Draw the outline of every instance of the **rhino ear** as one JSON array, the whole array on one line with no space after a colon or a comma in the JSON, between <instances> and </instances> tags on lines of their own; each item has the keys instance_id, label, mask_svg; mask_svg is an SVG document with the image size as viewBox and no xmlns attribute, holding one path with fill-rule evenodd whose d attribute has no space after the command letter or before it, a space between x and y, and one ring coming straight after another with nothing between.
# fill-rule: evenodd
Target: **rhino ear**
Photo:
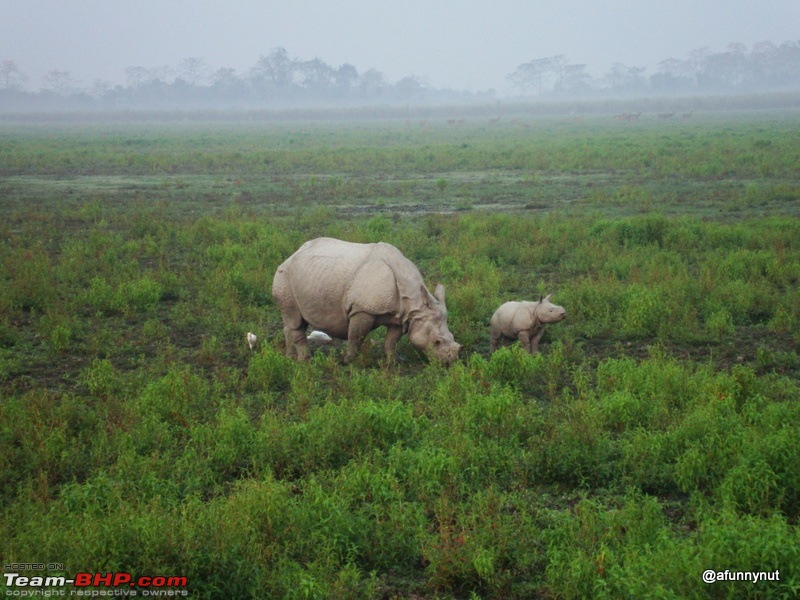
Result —
<instances>
[{"instance_id":1,"label":"rhino ear","mask_svg":"<svg viewBox=\"0 0 800 600\"><path fill-rule=\"evenodd\" d=\"M543 300L543 296L541 295L540 295L538 301L540 304Z\"/></svg>"},{"instance_id":2,"label":"rhino ear","mask_svg":"<svg viewBox=\"0 0 800 600\"><path fill-rule=\"evenodd\" d=\"M423 303L428 307L431 307L430 296L430 292L423 283L420 288L420 292Z\"/></svg>"},{"instance_id":3,"label":"rhino ear","mask_svg":"<svg viewBox=\"0 0 800 600\"><path fill-rule=\"evenodd\" d=\"M550 302L551 300L552 293L549 293L544 299L545 301Z\"/></svg>"},{"instance_id":4,"label":"rhino ear","mask_svg":"<svg viewBox=\"0 0 800 600\"><path fill-rule=\"evenodd\" d=\"M444 305L446 304L445 299L445 287L441 283L437 283L435 290L433 295L440 304Z\"/></svg>"}]
</instances>

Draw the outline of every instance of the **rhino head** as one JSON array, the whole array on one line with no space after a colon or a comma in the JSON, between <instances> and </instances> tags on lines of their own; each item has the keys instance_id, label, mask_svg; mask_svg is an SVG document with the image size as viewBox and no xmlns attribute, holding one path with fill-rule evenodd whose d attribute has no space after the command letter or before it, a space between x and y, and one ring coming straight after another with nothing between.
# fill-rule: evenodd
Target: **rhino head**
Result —
<instances>
[{"instance_id":1,"label":"rhino head","mask_svg":"<svg viewBox=\"0 0 800 600\"><path fill-rule=\"evenodd\" d=\"M445 301L445 287L438 283L432 296L423 284L420 289L421 300L416 308L412 313L408 328L408 337L413 345L447 364L452 364L458 357L461 345L456 342L447 325L447 311Z\"/></svg>"},{"instance_id":2,"label":"rhino head","mask_svg":"<svg viewBox=\"0 0 800 600\"><path fill-rule=\"evenodd\" d=\"M543 298L540 297L538 304L535 309L535 317L542 323L551 323L558 322L566 318L567 314L563 307L556 305L551 302L551 294L549 294Z\"/></svg>"}]
</instances>

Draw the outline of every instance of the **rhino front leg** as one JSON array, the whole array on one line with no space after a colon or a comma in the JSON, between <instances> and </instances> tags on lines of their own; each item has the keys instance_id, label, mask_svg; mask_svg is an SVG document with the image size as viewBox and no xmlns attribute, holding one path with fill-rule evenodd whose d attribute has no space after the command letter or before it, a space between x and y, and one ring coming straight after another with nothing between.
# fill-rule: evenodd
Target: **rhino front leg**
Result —
<instances>
[{"instance_id":1,"label":"rhino front leg","mask_svg":"<svg viewBox=\"0 0 800 600\"><path fill-rule=\"evenodd\" d=\"M354 360L363 341L366 336L374 327L375 316L364 313L358 313L350 316L348 327L348 345L345 360L348 363Z\"/></svg>"},{"instance_id":2,"label":"rhino front leg","mask_svg":"<svg viewBox=\"0 0 800 600\"><path fill-rule=\"evenodd\" d=\"M385 341L385 351L386 355L389 360L394 360L396 352L396 347L399 339L402 335L402 327L398 325L387 325L387 329Z\"/></svg>"},{"instance_id":3,"label":"rhino front leg","mask_svg":"<svg viewBox=\"0 0 800 600\"><path fill-rule=\"evenodd\" d=\"M528 331L520 331L518 334L518 338L523 348L527 351L532 354L531 347L531 337Z\"/></svg>"},{"instance_id":4,"label":"rhino front leg","mask_svg":"<svg viewBox=\"0 0 800 600\"><path fill-rule=\"evenodd\" d=\"M538 345L541 338L543 334L544 329L540 328L535 334L531 335L529 334L530 339L528 349L531 355L537 354L538 349Z\"/></svg>"}]
</instances>

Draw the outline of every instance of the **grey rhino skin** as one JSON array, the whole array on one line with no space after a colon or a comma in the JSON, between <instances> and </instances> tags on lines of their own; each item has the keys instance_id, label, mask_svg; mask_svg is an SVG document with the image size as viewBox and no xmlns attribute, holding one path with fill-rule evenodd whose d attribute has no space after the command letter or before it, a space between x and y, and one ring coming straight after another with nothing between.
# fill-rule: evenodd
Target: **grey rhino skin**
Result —
<instances>
[{"instance_id":1,"label":"grey rhino skin","mask_svg":"<svg viewBox=\"0 0 800 600\"><path fill-rule=\"evenodd\" d=\"M551 293L537 302L507 302L500 306L491 318L490 327L490 349L492 353L501 345L507 345L518 339L526 350L532 355L536 353L544 330L544 324L561 321L567 316L564 308L550 302Z\"/></svg>"},{"instance_id":2,"label":"grey rhino skin","mask_svg":"<svg viewBox=\"0 0 800 600\"><path fill-rule=\"evenodd\" d=\"M282 314L287 354L307 361L310 355L305 333L308 326L325 332L335 338L348 340L346 362L354 359L365 336L371 331L381 326L386 326L385 352L388 358L394 358L396 344L403 333L407 334L412 344L448 364L456 360L461 347L448 329L444 287L439 283L433 295L429 292L417 267L392 245L384 243L364 244L352 243L330 238L317 238L304 244L277 269L273 282L272 293Z\"/></svg>"}]
</instances>

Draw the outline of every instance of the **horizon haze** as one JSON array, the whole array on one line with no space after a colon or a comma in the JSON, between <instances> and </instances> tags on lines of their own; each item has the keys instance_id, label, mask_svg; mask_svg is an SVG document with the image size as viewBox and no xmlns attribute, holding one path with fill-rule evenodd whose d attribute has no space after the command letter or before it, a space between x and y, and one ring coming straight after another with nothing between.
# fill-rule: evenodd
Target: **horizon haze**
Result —
<instances>
[{"instance_id":1,"label":"horizon haze","mask_svg":"<svg viewBox=\"0 0 800 600\"><path fill-rule=\"evenodd\" d=\"M13 61L27 77L25 89L41 89L48 71L66 71L81 88L90 88L98 82L112 85L125 84L126 67L175 68L186 58L200 57L212 71L230 67L242 76L274 48L284 47L292 58L307 60L318 58L335 67L349 63L362 73L374 68L392 82L411 76L432 87L477 92L493 89L500 97L510 94L509 75L521 64L543 56L564 55L571 63L584 64L589 74L599 77L617 63L645 68L648 75L656 73L658 62L671 58L684 59L695 49L706 47L713 52L723 52L733 42L750 47L765 40L779 44L800 39L800 3L795 0L766 0L758 5L746 0L684 0L644 4L628 0L614 0L601 4L584 0L567 4L505 0L474 2L408 0L397 4L351 0L329 3L316 0L279 0L267 6L255 1L196 0L167 3L148 0L107 2L100 0L69 2L57 0L0 1L0 61Z\"/></svg>"}]
</instances>

